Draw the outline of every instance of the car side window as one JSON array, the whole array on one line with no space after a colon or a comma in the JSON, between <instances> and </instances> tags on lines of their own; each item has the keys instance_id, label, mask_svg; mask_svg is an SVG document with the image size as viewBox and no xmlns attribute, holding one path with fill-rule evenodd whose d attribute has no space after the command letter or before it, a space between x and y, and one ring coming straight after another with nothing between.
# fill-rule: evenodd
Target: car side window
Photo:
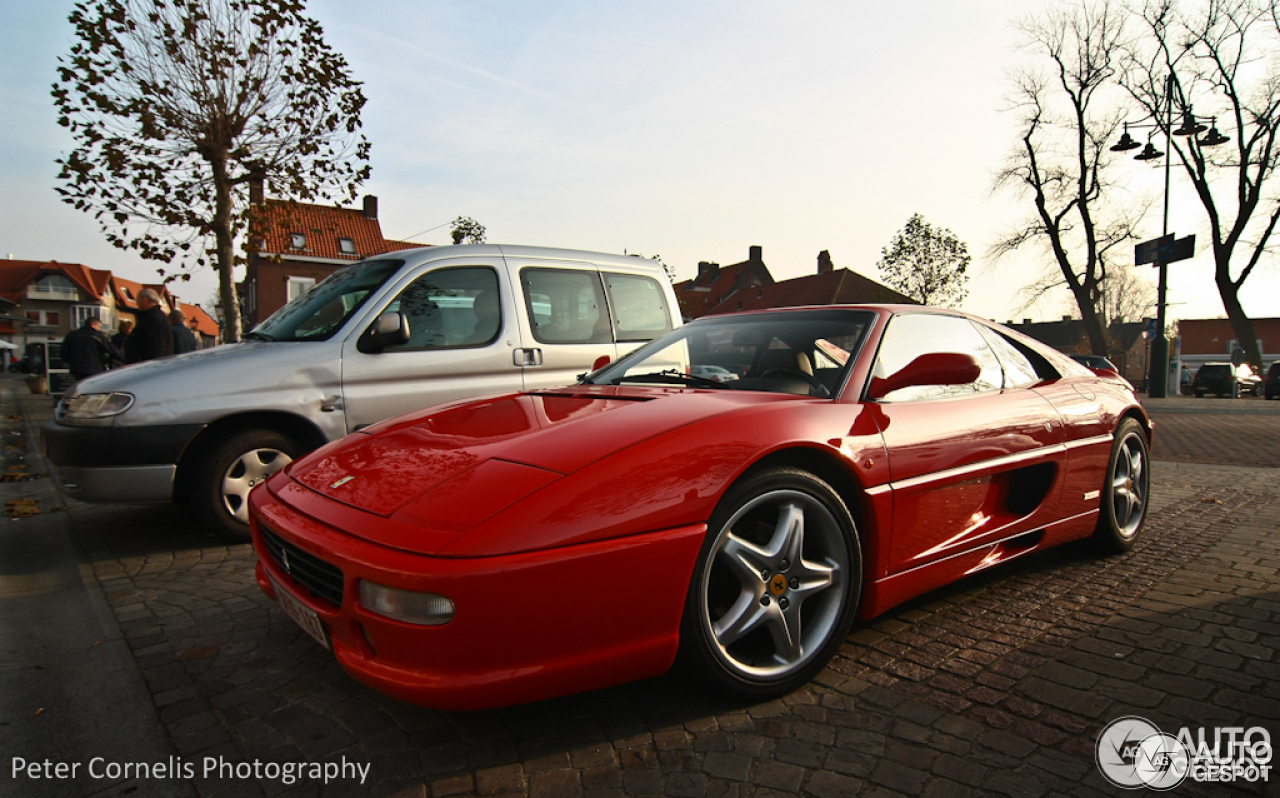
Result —
<instances>
[{"instance_id":1,"label":"car side window","mask_svg":"<svg viewBox=\"0 0 1280 798\"><path fill-rule=\"evenodd\" d=\"M525 268L520 274L533 334L538 342L546 344L566 344L611 343L613 338L602 286L599 275L593 271L545 268Z\"/></svg>"},{"instance_id":2,"label":"car side window","mask_svg":"<svg viewBox=\"0 0 1280 798\"><path fill-rule=\"evenodd\" d=\"M975 326L986 339L995 352L1003 367L1005 388L1025 388L1039 383L1043 379L1029 359L1007 339L997 331L980 324L975 324Z\"/></svg>"},{"instance_id":3,"label":"car side window","mask_svg":"<svg viewBox=\"0 0 1280 798\"><path fill-rule=\"evenodd\" d=\"M408 318L410 337L407 343L388 347L385 352L476 347L488 345L498 336L502 326L501 297L497 275L494 269L487 267L460 267L436 270L423 275L408 285L384 311L399 311Z\"/></svg>"},{"instance_id":4,"label":"car side window","mask_svg":"<svg viewBox=\"0 0 1280 798\"><path fill-rule=\"evenodd\" d=\"M873 377L887 378L900 371L921 355L932 353L958 353L972 355L981 368L978 380L962 385L942 385L908 386L891 392L880 398L880 402L902 402L952 398L999 390L1003 383L1002 369L998 360L984 338L966 318L918 313L897 315L891 320L881 342L873 373Z\"/></svg>"},{"instance_id":5,"label":"car side window","mask_svg":"<svg viewBox=\"0 0 1280 798\"><path fill-rule=\"evenodd\" d=\"M610 303L617 325L617 340L621 342L648 341L671 329L670 316L659 282L651 278L641 275L605 273L605 281Z\"/></svg>"}]
</instances>

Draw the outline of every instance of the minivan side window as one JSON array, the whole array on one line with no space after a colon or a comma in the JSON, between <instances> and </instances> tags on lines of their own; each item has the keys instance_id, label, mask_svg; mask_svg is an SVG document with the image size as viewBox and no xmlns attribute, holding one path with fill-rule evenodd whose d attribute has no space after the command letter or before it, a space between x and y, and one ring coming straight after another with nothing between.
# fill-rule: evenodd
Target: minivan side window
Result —
<instances>
[{"instance_id":1,"label":"minivan side window","mask_svg":"<svg viewBox=\"0 0 1280 798\"><path fill-rule=\"evenodd\" d=\"M617 325L617 341L622 342L648 341L671 329L670 318L661 287L655 279L641 275L605 273L605 281L610 303Z\"/></svg>"},{"instance_id":2,"label":"minivan side window","mask_svg":"<svg viewBox=\"0 0 1280 798\"><path fill-rule=\"evenodd\" d=\"M612 343L609 317L599 276L596 272L547 268L525 268L520 273L533 334L538 342L546 344L567 344Z\"/></svg>"},{"instance_id":3,"label":"minivan side window","mask_svg":"<svg viewBox=\"0 0 1280 798\"><path fill-rule=\"evenodd\" d=\"M474 347L486 346L497 337L502 327L501 306L498 278L494 269L487 267L460 267L436 270L420 276L401 291L384 312L398 311L407 316L410 336L408 343L388 347L385 352Z\"/></svg>"}]
</instances>

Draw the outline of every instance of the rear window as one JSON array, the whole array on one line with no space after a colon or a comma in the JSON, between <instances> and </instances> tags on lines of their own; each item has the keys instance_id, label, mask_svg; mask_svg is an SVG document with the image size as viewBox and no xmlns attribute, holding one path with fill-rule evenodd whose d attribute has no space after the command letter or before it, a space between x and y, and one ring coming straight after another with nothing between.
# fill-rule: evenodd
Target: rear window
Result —
<instances>
[{"instance_id":1,"label":"rear window","mask_svg":"<svg viewBox=\"0 0 1280 798\"><path fill-rule=\"evenodd\" d=\"M1202 374L1205 376L1229 376L1229 367L1225 365L1204 365L1197 374Z\"/></svg>"}]
</instances>

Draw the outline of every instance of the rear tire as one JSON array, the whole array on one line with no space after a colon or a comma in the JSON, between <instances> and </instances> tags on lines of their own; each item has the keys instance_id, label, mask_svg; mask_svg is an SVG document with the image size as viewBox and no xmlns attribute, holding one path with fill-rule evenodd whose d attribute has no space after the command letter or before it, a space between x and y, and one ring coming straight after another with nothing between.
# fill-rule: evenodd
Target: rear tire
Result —
<instances>
[{"instance_id":1,"label":"rear tire","mask_svg":"<svg viewBox=\"0 0 1280 798\"><path fill-rule=\"evenodd\" d=\"M250 490L303 453L303 448L285 435L266 429L248 429L236 433L209 452L194 476L192 503L195 512L206 527L229 541L241 543L250 541L248 521L248 495Z\"/></svg>"},{"instance_id":2,"label":"rear tire","mask_svg":"<svg viewBox=\"0 0 1280 798\"><path fill-rule=\"evenodd\" d=\"M1121 553L1129 550L1136 540L1146 519L1150 486L1150 469L1147 440L1141 425L1136 419L1126 418L1119 425L1115 434L1105 481L1102 487L1099 519L1093 538L1101 551L1108 553Z\"/></svg>"},{"instance_id":3,"label":"rear tire","mask_svg":"<svg viewBox=\"0 0 1280 798\"><path fill-rule=\"evenodd\" d=\"M680 663L712 688L738 699L761 700L778 697L801 687L822 670L844 640L855 616L861 593L861 557L857 533L850 514L837 493L817 476L798 469L779 467L748 474L729 490L715 510L689 586L681 629Z\"/></svg>"}]
</instances>

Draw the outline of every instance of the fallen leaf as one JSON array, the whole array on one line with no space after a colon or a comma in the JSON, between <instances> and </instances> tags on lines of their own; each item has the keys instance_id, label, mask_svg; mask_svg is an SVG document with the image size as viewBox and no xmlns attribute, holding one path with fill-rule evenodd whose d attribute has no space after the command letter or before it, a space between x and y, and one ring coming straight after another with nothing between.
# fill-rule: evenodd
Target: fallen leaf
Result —
<instances>
[{"instance_id":1,"label":"fallen leaf","mask_svg":"<svg viewBox=\"0 0 1280 798\"><path fill-rule=\"evenodd\" d=\"M44 712L44 708L38 708L34 714L34 716L38 716Z\"/></svg>"},{"instance_id":2,"label":"fallen leaf","mask_svg":"<svg viewBox=\"0 0 1280 798\"><path fill-rule=\"evenodd\" d=\"M9 514L11 518L20 518L32 516L41 513L34 498L25 497L18 499L9 501L5 503L5 511Z\"/></svg>"},{"instance_id":3,"label":"fallen leaf","mask_svg":"<svg viewBox=\"0 0 1280 798\"><path fill-rule=\"evenodd\" d=\"M1199 503L1214 504L1223 504L1223 501L1221 499L1213 498L1202 498Z\"/></svg>"}]
</instances>

